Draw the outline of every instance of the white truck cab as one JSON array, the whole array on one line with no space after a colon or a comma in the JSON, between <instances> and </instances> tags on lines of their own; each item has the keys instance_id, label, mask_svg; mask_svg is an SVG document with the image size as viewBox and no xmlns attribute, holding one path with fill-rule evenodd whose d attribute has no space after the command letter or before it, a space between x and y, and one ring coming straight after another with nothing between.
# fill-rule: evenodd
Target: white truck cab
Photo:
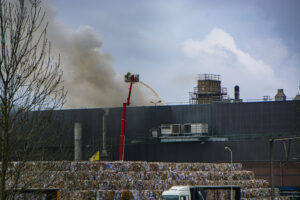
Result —
<instances>
[{"instance_id":1,"label":"white truck cab","mask_svg":"<svg viewBox=\"0 0 300 200\"><path fill-rule=\"evenodd\" d=\"M197 185L195 186L172 186L169 190L165 191L162 193L161 200L202 200L215 199L214 197L212 198L207 196L207 195L216 193L218 194L221 190L223 193L228 195L230 199L239 200L241 199L241 191L240 186L234 185Z\"/></svg>"},{"instance_id":2,"label":"white truck cab","mask_svg":"<svg viewBox=\"0 0 300 200\"><path fill-rule=\"evenodd\" d=\"M173 186L168 190L163 192L162 195L161 199L164 200L191 200L190 197L190 190L189 186Z\"/></svg>"}]
</instances>

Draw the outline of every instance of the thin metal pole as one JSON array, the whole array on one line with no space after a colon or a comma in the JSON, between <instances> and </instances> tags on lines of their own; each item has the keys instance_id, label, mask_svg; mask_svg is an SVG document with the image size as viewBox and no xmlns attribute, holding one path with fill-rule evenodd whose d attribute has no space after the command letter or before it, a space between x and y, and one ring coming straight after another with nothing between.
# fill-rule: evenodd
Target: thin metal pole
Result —
<instances>
[{"instance_id":1,"label":"thin metal pole","mask_svg":"<svg viewBox=\"0 0 300 200\"><path fill-rule=\"evenodd\" d=\"M274 166L273 159L273 144L274 140L272 139L269 140L270 144L270 165L271 181L271 200L274 200L274 177L273 164Z\"/></svg>"},{"instance_id":2,"label":"thin metal pole","mask_svg":"<svg viewBox=\"0 0 300 200\"><path fill-rule=\"evenodd\" d=\"M232 172L233 168L232 170L233 167L232 162L232 151L230 151L231 155L231 200L233 200L233 196L232 191L233 193L232 189L233 191L232 186L232 180L233 176Z\"/></svg>"},{"instance_id":3,"label":"thin metal pole","mask_svg":"<svg viewBox=\"0 0 300 200\"><path fill-rule=\"evenodd\" d=\"M232 191L233 193L232 182L233 177L232 170L233 170L232 163L232 150L227 146L226 145L225 150L231 151L230 152L231 158L230 173L230 177L231 191L230 190L231 194L231 200L233 200L233 196Z\"/></svg>"}]
</instances>

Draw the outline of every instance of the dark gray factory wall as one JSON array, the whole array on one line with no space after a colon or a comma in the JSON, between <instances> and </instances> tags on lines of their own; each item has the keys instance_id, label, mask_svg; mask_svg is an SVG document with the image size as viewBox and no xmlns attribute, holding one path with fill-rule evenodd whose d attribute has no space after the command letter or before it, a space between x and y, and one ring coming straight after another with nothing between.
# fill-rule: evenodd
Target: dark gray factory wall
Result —
<instances>
[{"instance_id":1,"label":"dark gray factory wall","mask_svg":"<svg viewBox=\"0 0 300 200\"><path fill-rule=\"evenodd\" d=\"M207 142L203 144L199 142L181 143L166 143L148 144L139 144L127 145L125 148L125 160L137 161L141 160L152 161L183 162L230 162L230 152L225 150L225 146L230 147L233 153L233 162L250 161L268 161L270 157L269 141L234 141L230 142ZM281 141L274 144L274 160L286 160L284 147ZM289 155L289 160L295 159L295 153ZM294 150L294 145L292 148L292 153Z\"/></svg>"},{"instance_id":2,"label":"dark gray factory wall","mask_svg":"<svg viewBox=\"0 0 300 200\"><path fill-rule=\"evenodd\" d=\"M288 101L284 102L267 102L245 103L212 104L208 105L189 105L167 106L128 107L126 115L126 143L130 143L133 139L150 137L150 128L158 128L161 124L184 123L195 123L204 122L208 123L209 129L209 133L214 136L230 137L234 141L238 140L241 142L228 143L233 149L237 148L240 153L236 158L243 158L253 160L264 160L267 156L258 149L262 146L256 146L249 141L240 141L252 138L267 138L271 135L285 137L300 133L300 101ZM215 160L221 160L226 158L215 152L224 152L224 144L211 142L201 146L199 143L165 144L147 144L131 145L128 149L127 158L156 161L160 159L167 159L164 161L185 161L190 161L196 155L203 155L206 161L208 159L204 156L215 155ZM78 122L82 123L83 135L84 159L88 159L96 150L101 150L102 143L102 118L105 110L100 108L98 109L85 109L63 110L55 112L65 123L64 136L60 145L72 150L74 122ZM108 133L107 143L110 154L112 160L116 160L118 156L121 125L122 108L110 108L109 112L107 129ZM196 149L190 152L194 155L187 158L187 147L192 147ZM179 151L177 155L172 153L170 149ZM167 156L158 157L161 153Z\"/></svg>"}]
</instances>

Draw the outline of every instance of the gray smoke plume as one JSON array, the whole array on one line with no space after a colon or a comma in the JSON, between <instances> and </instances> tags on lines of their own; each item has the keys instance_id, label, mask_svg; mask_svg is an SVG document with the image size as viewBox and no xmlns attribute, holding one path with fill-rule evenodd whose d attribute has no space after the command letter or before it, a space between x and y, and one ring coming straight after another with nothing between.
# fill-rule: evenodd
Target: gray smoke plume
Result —
<instances>
[{"instance_id":1,"label":"gray smoke plume","mask_svg":"<svg viewBox=\"0 0 300 200\"><path fill-rule=\"evenodd\" d=\"M92 28L87 26L82 27L75 31L68 28L56 19L56 10L54 9L52 1L44 1L44 7L46 11L46 19L49 23L48 32L48 37L52 44L52 54L60 54L62 67L64 74L64 83L65 87L68 91L66 107L70 108L87 107L109 107L122 106L122 102L126 100L128 92L129 84L124 82L123 75L117 75L112 66L113 60L111 55L101 52L101 48L103 43L100 37ZM149 99L146 94L138 87L134 86L132 95L132 105L145 105L149 104Z\"/></svg>"}]
</instances>

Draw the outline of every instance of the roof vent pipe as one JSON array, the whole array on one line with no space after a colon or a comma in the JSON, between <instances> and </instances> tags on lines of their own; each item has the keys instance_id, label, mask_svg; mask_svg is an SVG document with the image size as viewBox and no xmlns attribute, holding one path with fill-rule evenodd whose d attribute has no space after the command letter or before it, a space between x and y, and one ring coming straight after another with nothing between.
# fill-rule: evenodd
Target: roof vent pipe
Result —
<instances>
[{"instance_id":1,"label":"roof vent pipe","mask_svg":"<svg viewBox=\"0 0 300 200\"><path fill-rule=\"evenodd\" d=\"M234 88L234 93L235 91L234 95L235 93L235 100L239 100L240 99L239 94L240 96L239 91L239 87L237 84Z\"/></svg>"},{"instance_id":2,"label":"roof vent pipe","mask_svg":"<svg viewBox=\"0 0 300 200\"><path fill-rule=\"evenodd\" d=\"M75 123L74 126L74 160L77 161L81 161L82 159L82 127L81 123Z\"/></svg>"},{"instance_id":3,"label":"roof vent pipe","mask_svg":"<svg viewBox=\"0 0 300 200\"><path fill-rule=\"evenodd\" d=\"M108 159L107 144L106 146L107 142L106 143L107 135L107 117L109 113L109 109L105 109L105 112L103 116L102 122L102 126L103 130L102 131L103 141L102 152L101 154L102 160L106 160Z\"/></svg>"},{"instance_id":4,"label":"roof vent pipe","mask_svg":"<svg viewBox=\"0 0 300 200\"><path fill-rule=\"evenodd\" d=\"M275 96L275 101L286 101L286 95L284 93L283 89L278 89L277 94Z\"/></svg>"}]
</instances>

